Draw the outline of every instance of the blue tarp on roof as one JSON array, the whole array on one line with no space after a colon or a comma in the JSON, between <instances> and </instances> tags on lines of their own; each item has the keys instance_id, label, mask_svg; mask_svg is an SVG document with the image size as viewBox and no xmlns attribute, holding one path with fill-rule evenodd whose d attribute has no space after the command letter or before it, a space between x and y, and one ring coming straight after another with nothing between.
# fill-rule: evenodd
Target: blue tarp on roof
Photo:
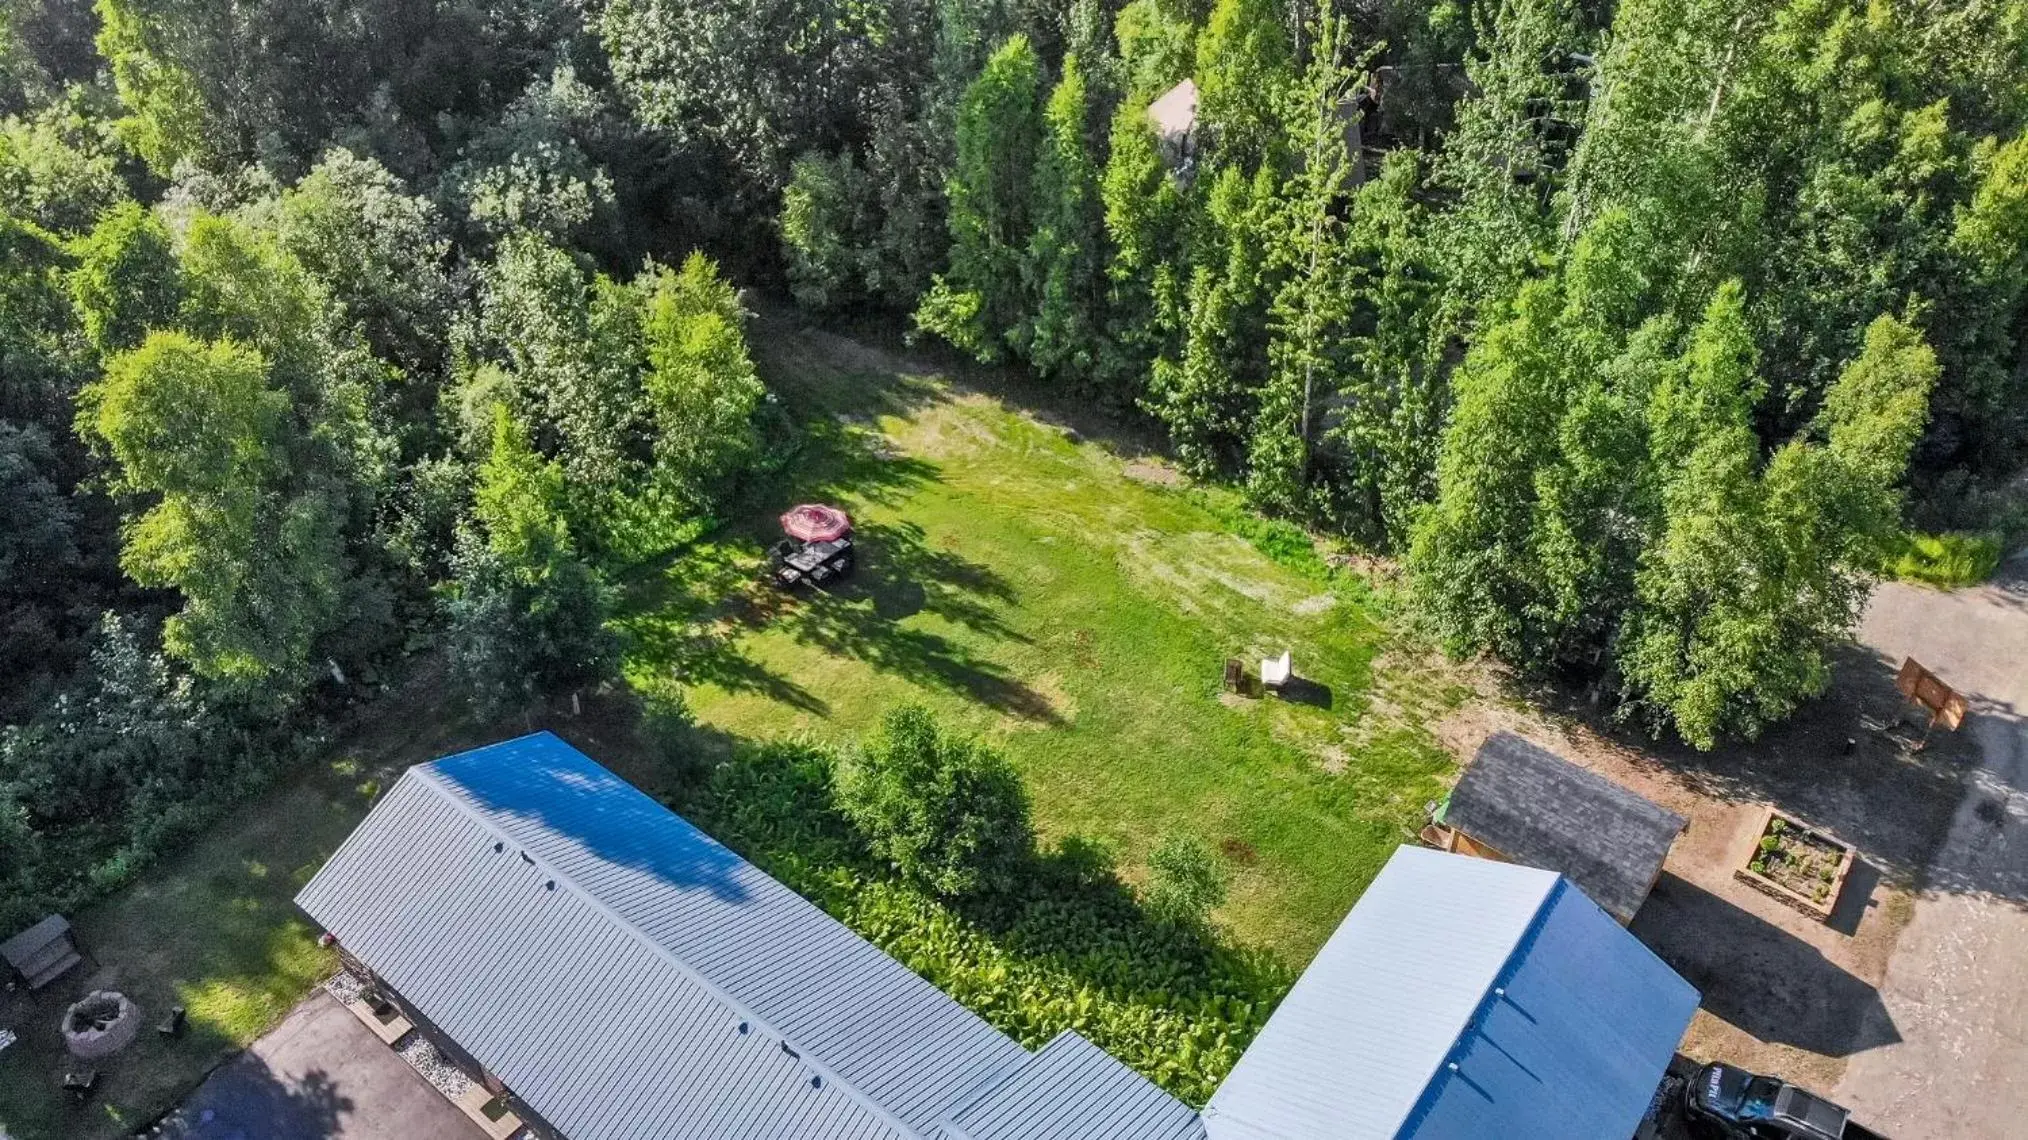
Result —
<instances>
[{"instance_id":1,"label":"blue tarp on roof","mask_svg":"<svg viewBox=\"0 0 2028 1140\"><path fill-rule=\"evenodd\" d=\"M1625 1140L1636 1128L1699 1001L1695 990L1587 897L1552 872L1404 846L1394 856L1292 990L1213 1098L1203 1117L1211 1140L1267 1140L1327 1136L1343 1140L1587 1140Z\"/></svg>"}]
</instances>

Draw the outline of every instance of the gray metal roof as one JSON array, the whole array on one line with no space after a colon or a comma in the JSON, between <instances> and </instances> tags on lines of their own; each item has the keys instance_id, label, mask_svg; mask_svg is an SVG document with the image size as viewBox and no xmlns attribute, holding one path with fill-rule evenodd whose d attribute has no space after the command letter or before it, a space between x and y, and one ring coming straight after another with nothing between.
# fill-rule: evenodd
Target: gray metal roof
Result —
<instances>
[{"instance_id":1,"label":"gray metal roof","mask_svg":"<svg viewBox=\"0 0 2028 1140\"><path fill-rule=\"evenodd\" d=\"M301 893L300 906L571 1140L739 1137L872 1139L927 1136L950 1107L1028 1059L1025 1050L893 959L564 742L546 732L411 768Z\"/></svg>"},{"instance_id":2,"label":"gray metal roof","mask_svg":"<svg viewBox=\"0 0 2028 1140\"><path fill-rule=\"evenodd\" d=\"M945 1140L1202 1140L1205 1131L1195 1112L1076 1033L1067 1030L968 1105L953 1113L944 1130Z\"/></svg>"},{"instance_id":3,"label":"gray metal roof","mask_svg":"<svg viewBox=\"0 0 2028 1140\"><path fill-rule=\"evenodd\" d=\"M1550 871L1402 846L1282 1002L1204 1110L1209 1140L1397 1140L1498 1136L1515 1140L1622 1140L1632 1133L1697 1005L1697 992L1601 910Z\"/></svg>"},{"instance_id":4,"label":"gray metal roof","mask_svg":"<svg viewBox=\"0 0 2028 1140\"><path fill-rule=\"evenodd\" d=\"M1492 847L1513 861L1561 873L1622 922L1629 922L1648 894L1673 842L1686 823L1682 817L1597 774L1577 766L1508 732L1488 737L1450 795L1443 823Z\"/></svg>"}]
</instances>

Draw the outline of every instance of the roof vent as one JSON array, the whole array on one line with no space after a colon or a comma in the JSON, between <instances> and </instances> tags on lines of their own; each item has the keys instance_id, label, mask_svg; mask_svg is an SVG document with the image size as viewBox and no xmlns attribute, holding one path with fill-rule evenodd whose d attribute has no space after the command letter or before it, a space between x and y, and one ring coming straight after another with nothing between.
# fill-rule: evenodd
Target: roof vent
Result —
<instances>
[{"instance_id":1,"label":"roof vent","mask_svg":"<svg viewBox=\"0 0 2028 1140\"><path fill-rule=\"evenodd\" d=\"M545 882L545 889L549 891L554 891L556 887L556 882L552 879Z\"/></svg>"},{"instance_id":2,"label":"roof vent","mask_svg":"<svg viewBox=\"0 0 2028 1140\"><path fill-rule=\"evenodd\" d=\"M781 1051L791 1058L800 1060L800 1054L785 1042L780 1045Z\"/></svg>"},{"instance_id":3,"label":"roof vent","mask_svg":"<svg viewBox=\"0 0 2028 1140\"><path fill-rule=\"evenodd\" d=\"M524 863L533 866L535 861L523 851L522 852L518 852L519 856Z\"/></svg>"},{"instance_id":4,"label":"roof vent","mask_svg":"<svg viewBox=\"0 0 2028 1140\"><path fill-rule=\"evenodd\" d=\"M749 1023L745 1021L738 1022L737 1031L742 1036L747 1035L750 1031Z\"/></svg>"},{"instance_id":5,"label":"roof vent","mask_svg":"<svg viewBox=\"0 0 2028 1140\"><path fill-rule=\"evenodd\" d=\"M504 852L504 842L496 841L492 849L497 854Z\"/></svg>"},{"instance_id":6,"label":"roof vent","mask_svg":"<svg viewBox=\"0 0 2028 1140\"><path fill-rule=\"evenodd\" d=\"M810 1086L814 1089L821 1090L823 1086L823 1079L821 1075L812 1075L810 1082Z\"/></svg>"}]
</instances>

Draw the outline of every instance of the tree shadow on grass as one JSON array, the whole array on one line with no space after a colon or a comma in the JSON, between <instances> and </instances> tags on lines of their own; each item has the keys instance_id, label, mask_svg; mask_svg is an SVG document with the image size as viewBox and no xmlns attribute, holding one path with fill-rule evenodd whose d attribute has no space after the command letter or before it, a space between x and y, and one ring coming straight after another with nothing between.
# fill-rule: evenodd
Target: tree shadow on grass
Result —
<instances>
[{"instance_id":1,"label":"tree shadow on grass","mask_svg":"<svg viewBox=\"0 0 2028 1140\"><path fill-rule=\"evenodd\" d=\"M787 631L798 643L813 646L828 654L859 660L877 671L894 674L926 686L961 695L997 711L1022 719L1050 725L1061 725L1065 720L1045 695L998 664L982 658L955 641L933 632L899 624L882 617L870 601L819 593L785 617ZM1029 639L1002 626L993 617L998 637L1024 642Z\"/></svg>"},{"instance_id":2,"label":"tree shadow on grass","mask_svg":"<svg viewBox=\"0 0 2028 1140\"><path fill-rule=\"evenodd\" d=\"M764 544L773 521L726 534L632 585L617 626L628 642L628 659L636 667L681 684L713 684L731 692L755 693L819 716L830 713L826 702L792 680L768 669L745 652L741 642L750 631L779 628L795 641L943 691L961 694L1003 713L1043 724L1063 722L1045 695L951 638L905 622L924 613L997 642L1030 643L1030 639L1007 623L1002 609L1019 601L1013 585L993 567L929 545L924 529L912 523L864 521L854 529L858 558L855 574L823 589L782 590L767 580Z\"/></svg>"},{"instance_id":3,"label":"tree shadow on grass","mask_svg":"<svg viewBox=\"0 0 2028 1140\"><path fill-rule=\"evenodd\" d=\"M1027 963L1060 971L1124 1004L1158 1001L1164 1008L1181 1009L1223 998L1252 1003L1255 1028L1294 981L1294 972L1267 953L1228 945L1204 925L1155 918L1117 873L1108 850L1075 836L1033 854L1010 895L939 903L1004 952ZM832 798L830 752L807 743L740 744L685 804L700 826L796 890L822 903L838 885L833 870L846 870L865 880L891 879L895 873L873 857Z\"/></svg>"},{"instance_id":4,"label":"tree shadow on grass","mask_svg":"<svg viewBox=\"0 0 2028 1140\"><path fill-rule=\"evenodd\" d=\"M817 716L829 716L830 704L803 686L753 659L739 646L739 628L724 623L672 621L631 621L622 623L630 660L653 671L656 677L685 685L712 684L730 693L751 693Z\"/></svg>"},{"instance_id":5,"label":"tree shadow on grass","mask_svg":"<svg viewBox=\"0 0 2028 1140\"><path fill-rule=\"evenodd\" d=\"M1166 444L1157 424L1128 405L1109 405L1085 390L1039 379L1023 367L981 365L948 346L928 338L913 346L905 343L892 317L839 318L833 332L809 327L807 316L784 307L771 322L786 339L802 342L800 348L775 348L775 352L800 358L812 352L834 355L865 369L854 386L831 385L827 405L838 409L840 387L866 409L904 415L937 397L938 389L920 379L925 375L939 375L958 388L987 394L1072 437L1092 441L1114 455L1135 456L1166 453Z\"/></svg>"}]
</instances>

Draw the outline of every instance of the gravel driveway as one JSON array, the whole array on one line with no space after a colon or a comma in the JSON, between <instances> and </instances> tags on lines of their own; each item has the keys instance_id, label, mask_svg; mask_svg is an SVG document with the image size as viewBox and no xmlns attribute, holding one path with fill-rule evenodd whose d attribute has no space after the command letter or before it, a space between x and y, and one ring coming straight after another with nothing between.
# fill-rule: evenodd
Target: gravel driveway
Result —
<instances>
[{"instance_id":1,"label":"gravel driveway","mask_svg":"<svg viewBox=\"0 0 2028 1140\"><path fill-rule=\"evenodd\" d=\"M1865 645L1895 660L1911 654L1972 699L1974 712L1964 729L1979 745L1983 764L1956 813L1888 967L1875 1019L1887 1019L1899 1039L1853 1056L1834 1095L1862 1121L1897 1140L2019 1137L2028 1131L2028 904L2028 561L2018 558L1988 587L1946 593L1890 583L1876 591L1858 634Z\"/></svg>"}]
</instances>

